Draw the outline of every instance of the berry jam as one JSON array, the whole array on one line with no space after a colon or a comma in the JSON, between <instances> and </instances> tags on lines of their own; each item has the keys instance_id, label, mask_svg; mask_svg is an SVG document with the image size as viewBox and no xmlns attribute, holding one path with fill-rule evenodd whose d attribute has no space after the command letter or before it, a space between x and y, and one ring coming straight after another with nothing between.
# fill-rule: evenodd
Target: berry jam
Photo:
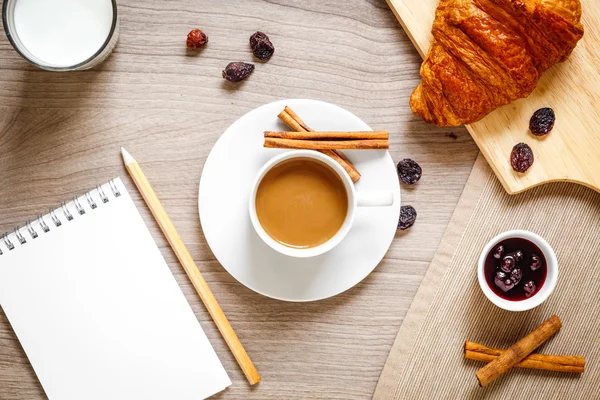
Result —
<instances>
[{"instance_id":1,"label":"berry jam","mask_svg":"<svg viewBox=\"0 0 600 400\"><path fill-rule=\"evenodd\" d=\"M545 282L547 273L547 264L543 253L537 245L526 239L520 238L510 238L502 241L493 246L485 260L484 273L488 285L495 294L504 299L511 301L522 301L535 295Z\"/></svg>"}]
</instances>

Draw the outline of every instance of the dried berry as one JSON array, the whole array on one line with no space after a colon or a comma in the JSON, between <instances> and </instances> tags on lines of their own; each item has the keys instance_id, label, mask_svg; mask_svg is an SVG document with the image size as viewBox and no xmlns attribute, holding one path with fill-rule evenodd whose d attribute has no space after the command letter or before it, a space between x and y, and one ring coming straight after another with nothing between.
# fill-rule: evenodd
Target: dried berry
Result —
<instances>
[{"instance_id":1,"label":"dried berry","mask_svg":"<svg viewBox=\"0 0 600 400\"><path fill-rule=\"evenodd\" d=\"M186 44L187 48L196 49L203 47L208 41L208 37L202 30L198 29L194 29L188 34Z\"/></svg>"},{"instance_id":2,"label":"dried berry","mask_svg":"<svg viewBox=\"0 0 600 400\"><path fill-rule=\"evenodd\" d=\"M398 229L405 230L409 228L414 224L417 217L417 213L413 206L406 205L401 207L400 212L400 216L398 224Z\"/></svg>"},{"instance_id":3,"label":"dried berry","mask_svg":"<svg viewBox=\"0 0 600 400\"><path fill-rule=\"evenodd\" d=\"M261 60L265 61L271 58L274 52L274 47L269 38L265 33L258 31L252 35L249 40L254 56Z\"/></svg>"},{"instance_id":4,"label":"dried berry","mask_svg":"<svg viewBox=\"0 0 600 400\"><path fill-rule=\"evenodd\" d=\"M524 173L530 168L534 161L534 156L532 150L529 145L523 143L519 143L513 147L511 154L511 164L514 170L518 172Z\"/></svg>"},{"instance_id":5,"label":"dried berry","mask_svg":"<svg viewBox=\"0 0 600 400\"><path fill-rule=\"evenodd\" d=\"M419 181L422 175L422 169L418 163L411 159L405 158L397 164L397 171L399 178L403 183L411 185Z\"/></svg>"},{"instance_id":6,"label":"dried berry","mask_svg":"<svg viewBox=\"0 0 600 400\"><path fill-rule=\"evenodd\" d=\"M222 72L222 77L229 81L234 82L239 82L243 80L249 76L253 72L255 67L253 64L241 62L230 62Z\"/></svg>"},{"instance_id":7,"label":"dried berry","mask_svg":"<svg viewBox=\"0 0 600 400\"><path fill-rule=\"evenodd\" d=\"M541 136L545 135L550 132L553 128L555 121L555 114L552 108L546 108L542 108L535 111L530 120L529 128L532 133L537 136Z\"/></svg>"}]
</instances>

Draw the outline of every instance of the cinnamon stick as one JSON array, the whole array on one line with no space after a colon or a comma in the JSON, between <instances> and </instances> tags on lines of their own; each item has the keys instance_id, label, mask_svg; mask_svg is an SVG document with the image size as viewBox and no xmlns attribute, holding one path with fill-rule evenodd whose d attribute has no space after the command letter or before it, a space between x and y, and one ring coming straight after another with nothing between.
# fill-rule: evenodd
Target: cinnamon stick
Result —
<instances>
[{"instance_id":1,"label":"cinnamon stick","mask_svg":"<svg viewBox=\"0 0 600 400\"><path fill-rule=\"evenodd\" d=\"M281 132L265 131L263 136L271 138L279 138L299 140L308 140L313 139L320 140L325 139L348 140L388 140L389 136L387 131L356 131L352 132L332 131L325 131L321 132L313 131L307 131L289 132L285 131Z\"/></svg>"},{"instance_id":2,"label":"cinnamon stick","mask_svg":"<svg viewBox=\"0 0 600 400\"><path fill-rule=\"evenodd\" d=\"M574 373L583 373L585 365L585 358L580 356L568 356L537 354L531 354L524 359L513 366L523 368ZM468 359L486 362L492 362L506 350L501 349L491 348L481 344L467 341L464 348L465 352L464 357Z\"/></svg>"},{"instance_id":3,"label":"cinnamon stick","mask_svg":"<svg viewBox=\"0 0 600 400\"><path fill-rule=\"evenodd\" d=\"M308 131L309 128L304 126L305 125L303 121L301 120L296 120L292 115L285 111L288 107L286 105L286 109L279 113L278 118L282 120L288 127L295 131L300 132L304 132Z\"/></svg>"},{"instance_id":4,"label":"cinnamon stick","mask_svg":"<svg viewBox=\"0 0 600 400\"><path fill-rule=\"evenodd\" d=\"M336 150L317 150L330 157L340 164L344 168L351 178L355 184L360 179L361 175L348 159L340 152ZM300 132L304 131L308 132L313 130L305 124L292 109L286 106L282 112L278 116L287 126L296 131Z\"/></svg>"},{"instance_id":5,"label":"cinnamon stick","mask_svg":"<svg viewBox=\"0 0 600 400\"><path fill-rule=\"evenodd\" d=\"M312 129L307 126L304 122L292 109L287 106L284 108L284 112L286 113L304 129L302 130L309 131L313 131Z\"/></svg>"},{"instance_id":6,"label":"cinnamon stick","mask_svg":"<svg viewBox=\"0 0 600 400\"><path fill-rule=\"evenodd\" d=\"M324 140L300 140L265 137L264 147L271 148L311 149L316 150L333 150L337 149L356 150L389 149L389 142L386 140L332 140L328 141Z\"/></svg>"},{"instance_id":7,"label":"cinnamon stick","mask_svg":"<svg viewBox=\"0 0 600 400\"><path fill-rule=\"evenodd\" d=\"M349 175L352 181L355 183L360 179L361 175L356 169L339 151L335 150L317 150L320 152L328 156L334 160L344 168Z\"/></svg>"},{"instance_id":8,"label":"cinnamon stick","mask_svg":"<svg viewBox=\"0 0 600 400\"><path fill-rule=\"evenodd\" d=\"M532 332L517 342L512 346L482 368L477 371L476 376L481 387L485 387L505 373L511 368L524 359L552 336L561 328L562 324L559 318L555 314Z\"/></svg>"}]
</instances>

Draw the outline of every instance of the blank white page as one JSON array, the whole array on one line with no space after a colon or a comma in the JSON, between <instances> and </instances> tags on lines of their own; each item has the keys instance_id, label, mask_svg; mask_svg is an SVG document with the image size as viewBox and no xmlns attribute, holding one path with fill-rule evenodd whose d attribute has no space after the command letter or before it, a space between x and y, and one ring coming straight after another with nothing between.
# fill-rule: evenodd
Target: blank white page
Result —
<instances>
[{"instance_id":1,"label":"blank white page","mask_svg":"<svg viewBox=\"0 0 600 400\"><path fill-rule=\"evenodd\" d=\"M96 205L94 210L84 195L78 199L85 212L84 216L78 213L74 201L66 206L74 218L69 222L61 208L54 212L63 224L57 228L49 214L42 218L51 231L44 233L38 220L31 224L39 236L34 240L26 227L19 229L27 243L21 244L14 233L8 237L15 247L9 251L4 241L0 241L0 302L50 400L148 400L152 399L193 400L207 398L232 384L120 179L114 179L120 196L116 197L108 183L101 187L109 201L104 204L97 189L89 193Z\"/></svg>"}]
</instances>

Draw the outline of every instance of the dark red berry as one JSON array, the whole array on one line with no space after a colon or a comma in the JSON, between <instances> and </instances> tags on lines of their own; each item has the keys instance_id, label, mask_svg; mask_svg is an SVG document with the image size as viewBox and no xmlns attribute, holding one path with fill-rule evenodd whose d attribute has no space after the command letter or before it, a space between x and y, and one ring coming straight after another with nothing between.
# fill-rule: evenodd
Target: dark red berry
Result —
<instances>
[{"instance_id":1,"label":"dark red berry","mask_svg":"<svg viewBox=\"0 0 600 400\"><path fill-rule=\"evenodd\" d=\"M497 259L501 259L504 255L504 246L502 245L500 245L494 250L493 257Z\"/></svg>"},{"instance_id":2,"label":"dark red berry","mask_svg":"<svg viewBox=\"0 0 600 400\"><path fill-rule=\"evenodd\" d=\"M398 229L405 230L409 228L414 224L417 217L417 213L413 206L406 205L401 207L400 212L400 216L398 224Z\"/></svg>"},{"instance_id":3,"label":"dark red berry","mask_svg":"<svg viewBox=\"0 0 600 400\"><path fill-rule=\"evenodd\" d=\"M202 30L198 29L194 29L188 34L186 44L187 48L197 49L203 47L208 41L208 37Z\"/></svg>"},{"instance_id":4,"label":"dark red berry","mask_svg":"<svg viewBox=\"0 0 600 400\"><path fill-rule=\"evenodd\" d=\"M494 278L494 282L497 287L502 288L503 284L507 277L507 274L501 271L497 271L495 276Z\"/></svg>"},{"instance_id":5,"label":"dark red berry","mask_svg":"<svg viewBox=\"0 0 600 400\"><path fill-rule=\"evenodd\" d=\"M271 58L274 52L274 47L268 36L262 32L258 31L252 35L249 40L254 55L259 59L265 61Z\"/></svg>"},{"instance_id":6,"label":"dark red berry","mask_svg":"<svg viewBox=\"0 0 600 400\"><path fill-rule=\"evenodd\" d=\"M529 128L532 133L537 136L542 136L548 134L553 128L555 121L555 114L552 108L546 108L542 108L535 111L530 120Z\"/></svg>"},{"instance_id":7,"label":"dark red berry","mask_svg":"<svg viewBox=\"0 0 600 400\"><path fill-rule=\"evenodd\" d=\"M399 178L403 183L411 185L417 183L420 179L422 175L422 169L418 163L413 160L409 158L405 158L397 164L397 171Z\"/></svg>"},{"instance_id":8,"label":"dark red berry","mask_svg":"<svg viewBox=\"0 0 600 400\"><path fill-rule=\"evenodd\" d=\"M523 274L521 269L520 268L516 268L514 269L513 269L510 275L510 279L513 283L514 285L518 285L522 278Z\"/></svg>"},{"instance_id":9,"label":"dark red berry","mask_svg":"<svg viewBox=\"0 0 600 400\"><path fill-rule=\"evenodd\" d=\"M243 80L249 76L253 72L255 67L253 64L241 62L230 62L222 72L222 77L229 81L234 82L239 82Z\"/></svg>"},{"instance_id":10,"label":"dark red berry","mask_svg":"<svg viewBox=\"0 0 600 400\"><path fill-rule=\"evenodd\" d=\"M510 158L512 167L516 172L524 173L529 169L534 162L534 156L532 150L529 145L523 143L519 143L513 147Z\"/></svg>"},{"instance_id":11,"label":"dark red berry","mask_svg":"<svg viewBox=\"0 0 600 400\"><path fill-rule=\"evenodd\" d=\"M527 281L523 286L524 292L525 290L525 295L526 297L530 297L534 294L535 294L537 288L536 287L535 283L532 281Z\"/></svg>"},{"instance_id":12,"label":"dark red berry","mask_svg":"<svg viewBox=\"0 0 600 400\"><path fill-rule=\"evenodd\" d=\"M501 270L505 272L506 273L510 273L516 266L516 259L511 255L506 255L502 260L502 261L500 265Z\"/></svg>"},{"instance_id":13,"label":"dark red berry","mask_svg":"<svg viewBox=\"0 0 600 400\"><path fill-rule=\"evenodd\" d=\"M517 251L512 252L506 255L509 255L515 258L515 261L520 262L518 261L522 261L524 256L522 251L520 250L515 250Z\"/></svg>"},{"instance_id":14,"label":"dark red berry","mask_svg":"<svg viewBox=\"0 0 600 400\"><path fill-rule=\"evenodd\" d=\"M540 257L536 254L532 254L531 259L531 263L530 267L533 272L541 267L543 262L542 261Z\"/></svg>"},{"instance_id":15,"label":"dark red berry","mask_svg":"<svg viewBox=\"0 0 600 400\"><path fill-rule=\"evenodd\" d=\"M501 271L497 271L494 282L496 286L500 288L503 292L506 292L510 290L515 286L511 279L506 276L508 275Z\"/></svg>"}]
</instances>

